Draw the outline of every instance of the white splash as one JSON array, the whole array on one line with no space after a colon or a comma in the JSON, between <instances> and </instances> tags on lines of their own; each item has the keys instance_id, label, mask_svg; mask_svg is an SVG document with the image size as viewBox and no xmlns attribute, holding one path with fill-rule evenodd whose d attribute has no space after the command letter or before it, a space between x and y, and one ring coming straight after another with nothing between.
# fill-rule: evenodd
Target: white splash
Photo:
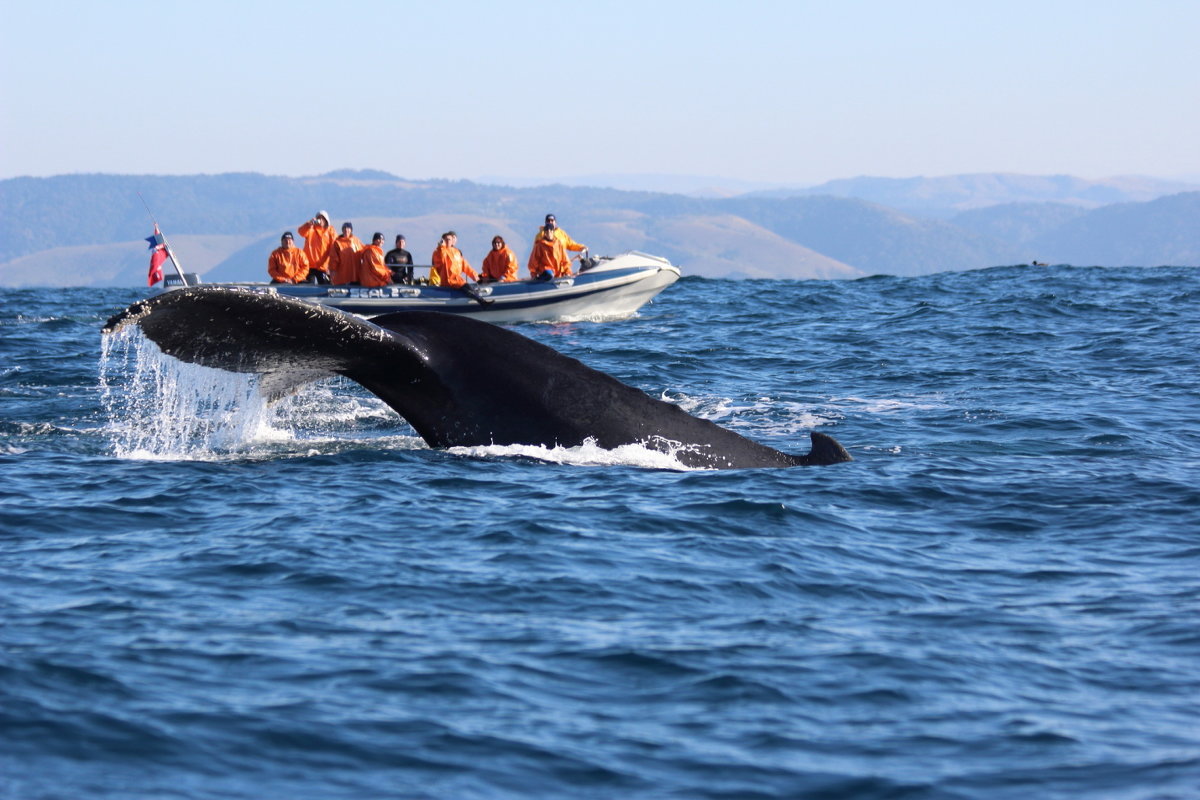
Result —
<instances>
[{"instance_id":1,"label":"white splash","mask_svg":"<svg viewBox=\"0 0 1200 800\"><path fill-rule=\"evenodd\" d=\"M457 447L447 448L450 453L475 457L511 458L516 457L530 458L545 462L576 466L630 466L643 468L682 471L692 471L702 469L687 466L678 461L674 454L679 449L663 452L638 444L623 445L612 449L600 448L593 439L587 439L583 444L575 447L549 447L533 445L495 445L472 447Z\"/></svg>"},{"instance_id":2,"label":"white splash","mask_svg":"<svg viewBox=\"0 0 1200 800\"><path fill-rule=\"evenodd\" d=\"M265 398L258 391L256 376L231 373L186 363L166 356L133 325L103 337L100 370L101 403L106 413L114 454L121 458L183 460L211 458L243 448L249 442L286 438L288 434L273 427Z\"/></svg>"},{"instance_id":3,"label":"white splash","mask_svg":"<svg viewBox=\"0 0 1200 800\"><path fill-rule=\"evenodd\" d=\"M103 337L99 372L101 403L108 421L105 429L116 457L147 460L219 460L231 458L304 457L367 445L374 449L408 450L428 448L385 403L346 379L331 379L304 385L296 394L269 403L259 389L258 377L188 364L167 356L134 325Z\"/></svg>"}]
</instances>

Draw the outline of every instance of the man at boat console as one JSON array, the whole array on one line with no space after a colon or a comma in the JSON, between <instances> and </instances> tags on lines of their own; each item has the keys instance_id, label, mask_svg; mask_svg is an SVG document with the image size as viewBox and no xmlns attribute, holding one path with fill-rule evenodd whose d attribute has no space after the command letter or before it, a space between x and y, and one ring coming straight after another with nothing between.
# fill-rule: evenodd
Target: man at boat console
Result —
<instances>
[{"instance_id":1,"label":"man at boat console","mask_svg":"<svg viewBox=\"0 0 1200 800\"><path fill-rule=\"evenodd\" d=\"M586 246L573 240L566 231L557 226L556 218L554 214L547 214L545 217L544 227L538 230L534 238L535 242L542 237L545 228L549 228L557 240L561 242L565 250L576 252L587 251Z\"/></svg>"},{"instance_id":2,"label":"man at boat console","mask_svg":"<svg viewBox=\"0 0 1200 800\"><path fill-rule=\"evenodd\" d=\"M268 260L268 273L274 284L294 284L306 281L310 270L309 263L304 251L294 246L294 238L291 231L287 231L281 237L281 246L272 251Z\"/></svg>"},{"instance_id":3,"label":"man at boat console","mask_svg":"<svg viewBox=\"0 0 1200 800\"><path fill-rule=\"evenodd\" d=\"M561 238L556 237L555 230L550 225L546 225L540 231L533 244L528 263L528 267L531 279L545 281L558 277L568 277L572 275L570 258L566 255L566 247Z\"/></svg>"}]
</instances>

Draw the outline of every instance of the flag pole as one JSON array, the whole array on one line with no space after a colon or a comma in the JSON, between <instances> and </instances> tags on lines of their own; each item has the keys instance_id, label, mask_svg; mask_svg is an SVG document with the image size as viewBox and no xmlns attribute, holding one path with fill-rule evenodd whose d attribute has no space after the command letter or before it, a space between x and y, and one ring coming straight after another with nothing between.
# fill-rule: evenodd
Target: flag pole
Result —
<instances>
[{"instance_id":1,"label":"flag pole","mask_svg":"<svg viewBox=\"0 0 1200 800\"><path fill-rule=\"evenodd\" d=\"M189 286L188 282L170 246L165 237L160 230L157 221L141 193L137 192L139 198L142 202L155 227L155 235L161 239L167 254L183 286Z\"/></svg>"}]
</instances>

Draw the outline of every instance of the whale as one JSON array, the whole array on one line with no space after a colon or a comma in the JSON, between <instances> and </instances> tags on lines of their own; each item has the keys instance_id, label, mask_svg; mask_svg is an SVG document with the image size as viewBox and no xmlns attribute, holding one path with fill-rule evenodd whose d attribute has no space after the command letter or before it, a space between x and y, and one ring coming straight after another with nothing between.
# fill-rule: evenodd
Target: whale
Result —
<instances>
[{"instance_id":1,"label":"whale","mask_svg":"<svg viewBox=\"0 0 1200 800\"><path fill-rule=\"evenodd\" d=\"M430 447L521 445L573 447L589 441L606 450L633 444L670 454L687 469L731 469L829 465L853 460L844 447L831 436L812 430L809 454L789 454L750 439L663 401L516 331L460 315L435 312L398 312L368 319L294 299L248 289L199 286L173 290L134 303L109 319L102 329L108 335L134 324L165 354L181 361L232 372L256 374L259 390L270 400L279 399L314 381L341 375L359 384L397 412Z\"/></svg>"}]
</instances>

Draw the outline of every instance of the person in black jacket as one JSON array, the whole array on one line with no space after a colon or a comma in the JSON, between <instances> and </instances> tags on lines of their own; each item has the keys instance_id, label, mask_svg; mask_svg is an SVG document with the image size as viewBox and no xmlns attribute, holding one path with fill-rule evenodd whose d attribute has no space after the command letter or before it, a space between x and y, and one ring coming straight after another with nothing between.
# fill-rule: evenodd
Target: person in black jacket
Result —
<instances>
[{"instance_id":1,"label":"person in black jacket","mask_svg":"<svg viewBox=\"0 0 1200 800\"><path fill-rule=\"evenodd\" d=\"M402 234L395 237L395 248L388 251L384 258L384 262L391 270L394 283L413 284L413 263L411 253L405 249L406 238Z\"/></svg>"}]
</instances>

